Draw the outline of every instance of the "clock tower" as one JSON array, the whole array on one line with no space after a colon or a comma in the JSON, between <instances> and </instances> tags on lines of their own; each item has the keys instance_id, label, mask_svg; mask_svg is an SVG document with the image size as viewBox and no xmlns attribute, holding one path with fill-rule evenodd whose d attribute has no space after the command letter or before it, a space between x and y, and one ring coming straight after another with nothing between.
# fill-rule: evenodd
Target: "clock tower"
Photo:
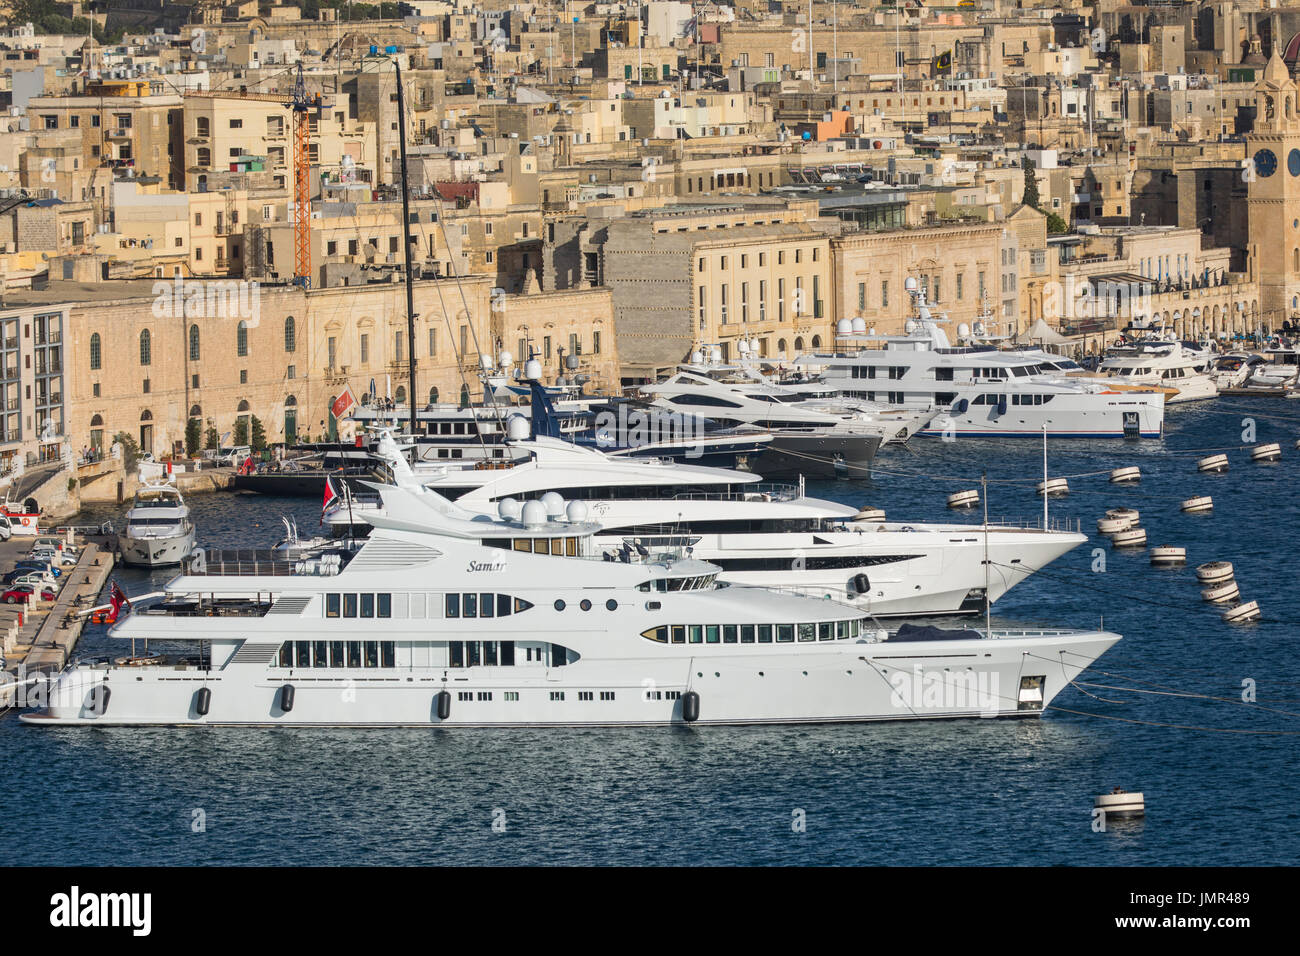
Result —
<instances>
[{"instance_id":1,"label":"clock tower","mask_svg":"<svg viewBox=\"0 0 1300 956\"><path fill-rule=\"evenodd\" d=\"M1259 316L1247 317L1251 324L1261 324L1275 330L1282 321L1300 313L1300 92L1275 48L1255 91L1256 114L1253 131L1246 136L1246 167L1244 171L1248 184L1248 253L1259 288Z\"/></svg>"}]
</instances>

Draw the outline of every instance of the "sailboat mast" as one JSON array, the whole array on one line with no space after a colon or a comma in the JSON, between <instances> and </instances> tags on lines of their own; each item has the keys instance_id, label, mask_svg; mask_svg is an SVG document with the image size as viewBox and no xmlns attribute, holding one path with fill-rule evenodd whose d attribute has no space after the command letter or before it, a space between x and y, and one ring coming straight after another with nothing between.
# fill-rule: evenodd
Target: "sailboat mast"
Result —
<instances>
[{"instance_id":1,"label":"sailboat mast","mask_svg":"<svg viewBox=\"0 0 1300 956\"><path fill-rule=\"evenodd\" d=\"M413 298L413 278L410 224L410 210L407 157L407 137L405 103L400 64L394 61L396 77L401 173L402 205L407 323L408 394L410 406L410 432L413 439L417 432L416 380L415 361L415 316Z\"/></svg>"}]
</instances>

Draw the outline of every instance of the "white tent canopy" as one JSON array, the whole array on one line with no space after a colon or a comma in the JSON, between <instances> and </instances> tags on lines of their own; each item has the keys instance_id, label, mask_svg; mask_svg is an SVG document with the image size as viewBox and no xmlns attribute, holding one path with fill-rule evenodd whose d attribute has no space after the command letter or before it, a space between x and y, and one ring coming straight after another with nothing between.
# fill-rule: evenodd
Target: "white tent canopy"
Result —
<instances>
[{"instance_id":1,"label":"white tent canopy","mask_svg":"<svg viewBox=\"0 0 1300 956\"><path fill-rule=\"evenodd\" d=\"M1029 327L1023 335L1024 338L1034 342L1039 342L1049 345L1063 345L1072 342L1069 338L1052 329L1041 317Z\"/></svg>"}]
</instances>

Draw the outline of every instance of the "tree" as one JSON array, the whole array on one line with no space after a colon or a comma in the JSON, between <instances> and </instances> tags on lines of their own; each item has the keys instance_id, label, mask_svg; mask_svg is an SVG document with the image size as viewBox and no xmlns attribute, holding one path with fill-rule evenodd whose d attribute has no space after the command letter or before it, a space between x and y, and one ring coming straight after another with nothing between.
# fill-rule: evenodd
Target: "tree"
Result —
<instances>
[{"instance_id":1,"label":"tree","mask_svg":"<svg viewBox=\"0 0 1300 956\"><path fill-rule=\"evenodd\" d=\"M205 440L204 445L205 449L215 450L219 448L219 443L220 437L212 418L207 419L208 426L205 433Z\"/></svg>"},{"instance_id":2,"label":"tree","mask_svg":"<svg viewBox=\"0 0 1300 956\"><path fill-rule=\"evenodd\" d=\"M113 436L113 442L120 445L122 449L124 468L127 473L133 472L136 467L139 455L139 446L135 439L128 433L124 431L120 431Z\"/></svg>"},{"instance_id":3,"label":"tree","mask_svg":"<svg viewBox=\"0 0 1300 956\"><path fill-rule=\"evenodd\" d=\"M185 444L187 456L192 458L197 456L199 450L202 437L202 429L201 422L196 418L190 418L187 422L185 433Z\"/></svg>"},{"instance_id":4,"label":"tree","mask_svg":"<svg viewBox=\"0 0 1300 956\"><path fill-rule=\"evenodd\" d=\"M250 445L253 452L262 452L267 446L266 436L264 426L258 417L252 415L251 420L251 426Z\"/></svg>"},{"instance_id":5,"label":"tree","mask_svg":"<svg viewBox=\"0 0 1300 956\"><path fill-rule=\"evenodd\" d=\"M1055 213L1048 213L1046 223L1047 233L1054 235L1059 235L1068 232L1068 224L1063 217Z\"/></svg>"},{"instance_id":6,"label":"tree","mask_svg":"<svg viewBox=\"0 0 1300 956\"><path fill-rule=\"evenodd\" d=\"M1040 201L1036 175L1036 166L1028 156L1023 156L1020 164L1024 174L1024 187L1022 200L1023 204L1038 210Z\"/></svg>"},{"instance_id":7,"label":"tree","mask_svg":"<svg viewBox=\"0 0 1300 956\"><path fill-rule=\"evenodd\" d=\"M247 445L249 437L248 433L249 429L248 420L241 415L236 421L234 426L232 444L235 446Z\"/></svg>"}]
</instances>

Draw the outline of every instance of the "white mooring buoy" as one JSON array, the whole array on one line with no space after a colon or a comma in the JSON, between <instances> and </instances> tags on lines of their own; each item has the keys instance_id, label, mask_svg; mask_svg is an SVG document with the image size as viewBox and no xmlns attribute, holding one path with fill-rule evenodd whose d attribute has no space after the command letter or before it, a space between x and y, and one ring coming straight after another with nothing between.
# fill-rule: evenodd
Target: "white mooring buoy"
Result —
<instances>
[{"instance_id":1,"label":"white mooring buoy","mask_svg":"<svg viewBox=\"0 0 1300 956\"><path fill-rule=\"evenodd\" d=\"M1097 527L1098 533L1105 535L1111 535L1128 530L1132 527L1133 521L1126 517L1104 517L1097 520Z\"/></svg>"},{"instance_id":2,"label":"white mooring buoy","mask_svg":"<svg viewBox=\"0 0 1300 956\"><path fill-rule=\"evenodd\" d=\"M1150 561L1152 565L1163 565L1168 566L1186 564L1186 548L1168 545L1150 548Z\"/></svg>"},{"instance_id":3,"label":"white mooring buoy","mask_svg":"<svg viewBox=\"0 0 1300 956\"><path fill-rule=\"evenodd\" d=\"M1200 472L1226 472L1230 466L1226 454L1217 454L1202 458L1197 461L1197 470Z\"/></svg>"},{"instance_id":4,"label":"white mooring buoy","mask_svg":"<svg viewBox=\"0 0 1300 956\"><path fill-rule=\"evenodd\" d=\"M1137 510L1127 507L1111 508L1106 511L1106 518L1125 518L1129 520L1131 524L1136 525L1140 519L1140 514Z\"/></svg>"},{"instance_id":5,"label":"white mooring buoy","mask_svg":"<svg viewBox=\"0 0 1300 956\"><path fill-rule=\"evenodd\" d=\"M947 504L949 508L968 508L973 507L979 503L979 492L975 490L965 490L948 495Z\"/></svg>"},{"instance_id":6,"label":"white mooring buoy","mask_svg":"<svg viewBox=\"0 0 1300 956\"><path fill-rule=\"evenodd\" d=\"M856 513L853 520L863 522L884 522L886 518L885 510L868 506L861 509Z\"/></svg>"},{"instance_id":7,"label":"white mooring buoy","mask_svg":"<svg viewBox=\"0 0 1300 956\"><path fill-rule=\"evenodd\" d=\"M1248 601L1223 612L1223 620L1228 623L1244 623L1258 619L1261 612L1257 601Z\"/></svg>"},{"instance_id":8,"label":"white mooring buoy","mask_svg":"<svg viewBox=\"0 0 1300 956\"><path fill-rule=\"evenodd\" d=\"M1036 492L1040 495L1062 495L1070 493L1067 479L1063 478L1049 478L1044 481L1038 482L1036 488Z\"/></svg>"},{"instance_id":9,"label":"white mooring buoy","mask_svg":"<svg viewBox=\"0 0 1300 956\"><path fill-rule=\"evenodd\" d=\"M1240 596L1239 587L1234 579L1202 589L1202 599L1208 603L1221 604L1236 601Z\"/></svg>"},{"instance_id":10,"label":"white mooring buoy","mask_svg":"<svg viewBox=\"0 0 1300 956\"><path fill-rule=\"evenodd\" d=\"M1130 528L1130 529L1113 534L1111 538L1112 545L1117 548L1126 547L1141 547L1146 545L1147 539L1147 533L1145 529L1139 528Z\"/></svg>"},{"instance_id":11,"label":"white mooring buoy","mask_svg":"<svg viewBox=\"0 0 1300 956\"><path fill-rule=\"evenodd\" d=\"M1250 450L1250 456L1252 461L1259 463L1276 461L1281 458L1281 448L1279 443L1269 443L1256 446Z\"/></svg>"},{"instance_id":12,"label":"white mooring buoy","mask_svg":"<svg viewBox=\"0 0 1300 956\"><path fill-rule=\"evenodd\" d=\"M1208 512L1213 510L1213 501L1212 496L1196 496L1182 501L1180 505L1181 511L1187 513L1199 513Z\"/></svg>"},{"instance_id":13,"label":"white mooring buoy","mask_svg":"<svg viewBox=\"0 0 1300 956\"><path fill-rule=\"evenodd\" d=\"M1111 793L1098 796L1094 799L1094 808L1102 810L1106 818L1115 819L1135 818L1144 816L1145 810L1145 801L1143 792L1128 793L1117 786Z\"/></svg>"},{"instance_id":14,"label":"white mooring buoy","mask_svg":"<svg viewBox=\"0 0 1300 956\"><path fill-rule=\"evenodd\" d=\"M1110 483L1132 483L1141 481L1141 475L1140 468L1136 466L1128 466L1115 469L1110 472L1109 479Z\"/></svg>"},{"instance_id":15,"label":"white mooring buoy","mask_svg":"<svg viewBox=\"0 0 1300 956\"><path fill-rule=\"evenodd\" d=\"M1200 564L1196 570L1198 582L1203 585L1219 584L1234 579L1233 565L1226 561L1214 561Z\"/></svg>"}]
</instances>

